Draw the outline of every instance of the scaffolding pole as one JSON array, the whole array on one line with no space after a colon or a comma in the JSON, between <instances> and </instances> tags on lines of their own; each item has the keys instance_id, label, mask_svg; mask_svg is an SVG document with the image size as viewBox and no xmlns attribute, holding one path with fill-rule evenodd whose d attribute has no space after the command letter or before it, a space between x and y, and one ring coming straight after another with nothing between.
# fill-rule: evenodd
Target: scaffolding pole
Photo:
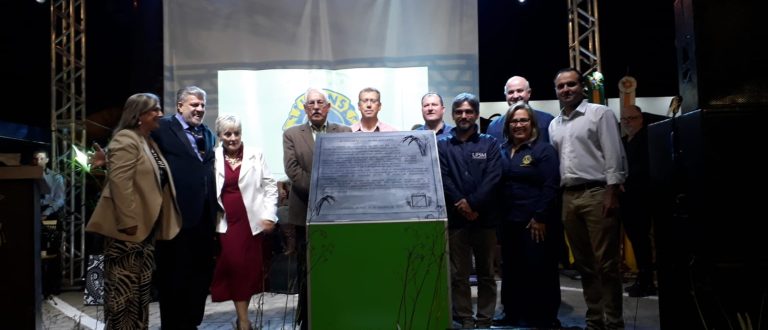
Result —
<instances>
[{"instance_id":1,"label":"scaffolding pole","mask_svg":"<svg viewBox=\"0 0 768 330\"><path fill-rule=\"evenodd\" d=\"M570 65L580 71L586 76L596 71L602 73L600 53L600 43L598 17L598 0L568 0L569 24L568 23L569 38L569 49Z\"/></svg>"},{"instance_id":2,"label":"scaffolding pole","mask_svg":"<svg viewBox=\"0 0 768 330\"><path fill-rule=\"evenodd\" d=\"M86 140L85 115L85 0L53 0L51 4L51 125L52 139L51 154L53 171L61 174L65 180L65 199L64 212L61 218L62 242L60 249L62 264L62 281L65 286L74 287L81 283L85 274L85 242L84 238L85 194L85 172L82 166L75 161L75 148L82 150Z\"/></svg>"}]
</instances>

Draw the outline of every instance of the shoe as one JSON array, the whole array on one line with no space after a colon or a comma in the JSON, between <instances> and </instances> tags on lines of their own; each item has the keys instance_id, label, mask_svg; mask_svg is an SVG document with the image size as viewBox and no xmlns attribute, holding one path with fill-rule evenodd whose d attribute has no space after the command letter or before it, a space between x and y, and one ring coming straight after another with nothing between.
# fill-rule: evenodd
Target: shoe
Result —
<instances>
[{"instance_id":1,"label":"shoe","mask_svg":"<svg viewBox=\"0 0 768 330\"><path fill-rule=\"evenodd\" d=\"M624 289L626 293L627 292L629 297L643 297L655 295L657 294L657 288L652 284L641 284L637 281L636 283Z\"/></svg>"},{"instance_id":2,"label":"shoe","mask_svg":"<svg viewBox=\"0 0 768 330\"><path fill-rule=\"evenodd\" d=\"M492 322L490 321L478 321L474 323L474 328L481 329L490 329L492 326Z\"/></svg>"},{"instance_id":3,"label":"shoe","mask_svg":"<svg viewBox=\"0 0 768 330\"><path fill-rule=\"evenodd\" d=\"M573 280L581 280L581 276L577 270L573 269L561 269L560 272L563 275L572 279Z\"/></svg>"},{"instance_id":4,"label":"shoe","mask_svg":"<svg viewBox=\"0 0 768 330\"><path fill-rule=\"evenodd\" d=\"M234 329L241 330L253 330L250 320L243 321L235 320L232 325Z\"/></svg>"},{"instance_id":5,"label":"shoe","mask_svg":"<svg viewBox=\"0 0 768 330\"><path fill-rule=\"evenodd\" d=\"M471 329L475 328L475 320L471 318L467 319L465 319L460 322L461 326L461 329Z\"/></svg>"}]
</instances>

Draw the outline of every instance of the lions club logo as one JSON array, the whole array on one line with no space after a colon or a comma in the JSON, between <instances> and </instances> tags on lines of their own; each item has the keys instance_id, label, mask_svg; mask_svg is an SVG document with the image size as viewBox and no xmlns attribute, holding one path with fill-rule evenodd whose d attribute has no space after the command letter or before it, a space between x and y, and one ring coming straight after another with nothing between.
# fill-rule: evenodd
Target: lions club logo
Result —
<instances>
[{"instance_id":1,"label":"lions club logo","mask_svg":"<svg viewBox=\"0 0 768 330\"><path fill-rule=\"evenodd\" d=\"M349 126L358 122L359 119L352 101L346 96L340 93L328 89L324 89L328 97L331 107L328 114L327 121L330 123L335 123ZM303 92L294 101L291 107L288 117L284 123L282 129L285 130L293 126L305 123L307 119L304 107L305 96Z\"/></svg>"},{"instance_id":2,"label":"lions club logo","mask_svg":"<svg viewBox=\"0 0 768 330\"><path fill-rule=\"evenodd\" d=\"M522 166L530 166L533 161L533 157L530 155L525 155L522 160L521 165Z\"/></svg>"}]
</instances>

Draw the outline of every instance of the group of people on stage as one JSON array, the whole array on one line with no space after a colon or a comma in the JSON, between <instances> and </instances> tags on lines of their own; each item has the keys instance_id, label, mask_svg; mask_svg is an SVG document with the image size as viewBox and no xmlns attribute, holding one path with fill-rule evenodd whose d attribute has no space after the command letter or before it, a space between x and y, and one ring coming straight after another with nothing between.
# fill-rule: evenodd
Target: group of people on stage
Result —
<instances>
[{"instance_id":1,"label":"group of people on stage","mask_svg":"<svg viewBox=\"0 0 768 330\"><path fill-rule=\"evenodd\" d=\"M248 315L248 306L251 296L264 290L267 260L262 233L272 231L276 224L277 185L260 150L255 146L245 147L241 139L242 124L238 118L224 115L216 120L215 134L203 123L207 93L196 86L181 88L177 93L175 114L164 118L159 98L155 94L143 93L132 95L126 102L120 122L115 130L106 152L98 151L93 164L98 166L107 165L108 180L85 230L105 235L105 310L107 329L145 329L149 327L148 308L151 298L150 289L154 281L159 297L161 325L164 329L196 329L203 319L206 299L210 292L213 302L234 301L238 329L252 329ZM215 147L216 136L221 143Z\"/></svg>"},{"instance_id":2,"label":"group of people on stage","mask_svg":"<svg viewBox=\"0 0 768 330\"><path fill-rule=\"evenodd\" d=\"M451 107L455 127L438 141L441 169L448 212L453 318L462 328L486 328L492 325L547 329L559 329L558 312L560 301L558 265L564 242L562 235L564 229L580 275L587 309L585 319L588 329L624 329L620 246L622 221L635 250L639 271L637 282L626 289L633 298L656 293L653 280L650 212L644 207L650 195L646 125L639 107L630 104L621 109L621 126L626 134L622 138L619 122L610 108L586 101L586 84L581 72L572 68L564 68L555 75L554 86L561 110L557 117L532 109L527 103L532 90L524 78L516 76L509 79L504 89L510 109L490 124L485 135L478 131L479 102L474 95L463 93L454 98ZM502 276L501 300L504 315L495 319L496 287L493 262L496 243L501 244ZM477 306L473 314L469 280L473 257L477 284ZM430 102L423 102L424 110Z\"/></svg>"},{"instance_id":3,"label":"group of people on stage","mask_svg":"<svg viewBox=\"0 0 768 330\"><path fill-rule=\"evenodd\" d=\"M98 150L92 164L108 168L108 180L85 230L105 236L105 307L107 328L148 328L148 309L153 281L158 291L162 328L167 329L194 329L202 322L207 294L214 302L233 301L237 315L237 329L252 329L247 309L252 296L265 290L266 272L271 252L265 245L265 234L276 228L278 198L287 200L287 209L281 208L281 220L289 224L289 249L298 259L299 302L296 308L296 324L307 329L306 217L315 140L318 134L345 132L382 132L396 129L378 119L381 104L380 91L368 87L359 92L360 121L351 127L327 122L331 104L323 88L308 88L303 99L307 122L283 131L283 162L288 181L279 183L273 178L259 147L242 142L242 123L237 116L226 115L218 117L213 131L204 124L206 92L191 85L176 92L176 113L164 118L159 97L146 92L129 96L106 151ZM475 94L461 93L450 102L455 128L442 121L445 109L441 95L428 92L421 100L424 124L414 129L435 130L448 215L452 310L453 318L463 329L496 325L555 328L560 300L558 265L564 225L582 281L588 309L586 319L588 327L614 329L623 328L618 213L620 191L628 170L617 119L607 106L585 102L585 83L579 71L569 67L558 72L553 83L563 111L557 117L532 109L527 102L532 91L524 77L511 77L504 88L510 109L488 126L488 134L481 133L477 124L480 102ZM497 244L501 244L503 318L493 320L497 299L494 262ZM473 312L469 278L474 264L478 285L477 309Z\"/></svg>"}]
</instances>

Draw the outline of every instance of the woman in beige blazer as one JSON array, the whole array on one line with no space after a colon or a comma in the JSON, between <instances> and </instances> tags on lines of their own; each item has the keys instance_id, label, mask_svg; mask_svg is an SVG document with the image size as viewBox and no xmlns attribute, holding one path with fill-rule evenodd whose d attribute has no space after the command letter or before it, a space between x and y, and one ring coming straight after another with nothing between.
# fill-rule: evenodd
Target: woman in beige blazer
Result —
<instances>
[{"instance_id":1,"label":"woman in beige blazer","mask_svg":"<svg viewBox=\"0 0 768 330\"><path fill-rule=\"evenodd\" d=\"M178 232L182 223L175 197L175 191L170 171L163 156L150 136L150 132L158 127L162 112L159 99L155 94L141 93L130 96L126 101L120 121L108 146L109 154L107 162L109 171L107 183L86 228L90 232L98 233L105 236L104 258L106 329L148 329L148 317L152 270L154 266L154 239L171 240Z\"/></svg>"}]
</instances>

